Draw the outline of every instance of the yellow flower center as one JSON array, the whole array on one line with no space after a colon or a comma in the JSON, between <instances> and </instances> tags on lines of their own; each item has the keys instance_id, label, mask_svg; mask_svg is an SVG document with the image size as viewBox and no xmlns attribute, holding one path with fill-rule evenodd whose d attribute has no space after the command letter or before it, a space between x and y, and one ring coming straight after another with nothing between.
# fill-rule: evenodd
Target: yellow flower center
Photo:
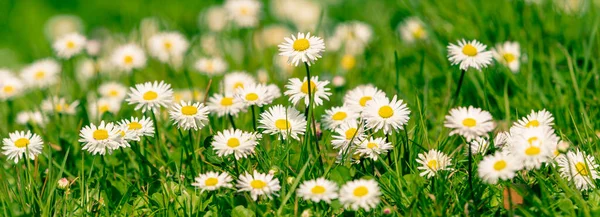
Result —
<instances>
[{"instance_id":1,"label":"yellow flower center","mask_svg":"<svg viewBox=\"0 0 600 217\"><path fill-rule=\"evenodd\" d=\"M310 47L310 43L307 39L303 38L302 38L294 41L293 45L293 49L297 51L302 51L306 50Z\"/></svg>"},{"instance_id":2,"label":"yellow flower center","mask_svg":"<svg viewBox=\"0 0 600 217\"><path fill-rule=\"evenodd\" d=\"M531 137L527 140L530 145L531 145L536 141L538 141L538 137L534 137L536 136L532 137Z\"/></svg>"},{"instance_id":3,"label":"yellow flower center","mask_svg":"<svg viewBox=\"0 0 600 217\"><path fill-rule=\"evenodd\" d=\"M164 44L165 49L170 50L172 47L172 43L169 41L165 41Z\"/></svg>"},{"instance_id":4,"label":"yellow flower center","mask_svg":"<svg viewBox=\"0 0 600 217\"><path fill-rule=\"evenodd\" d=\"M380 108L378 112L379 116L383 118L388 118L392 116L393 116L394 112L392 108L389 106L386 105L381 107Z\"/></svg>"},{"instance_id":5,"label":"yellow flower center","mask_svg":"<svg viewBox=\"0 0 600 217\"><path fill-rule=\"evenodd\" d=\"M70 49L73 49L75 47L75 43L73 41L69 41L66 43L66 47Z\"/></svg>"},{"instance_id":6,"label":"yellow flower center","mask_svg":"<svg viewBox=\"0 0 600 217\"><path fill-rule=\"evenodd\" d=\"M587 166L582 162L577 162L575 166L578 173L583 176L587 176L589 174L588 171Z\"/></svg>"},{"instance_id":7,"label":"yellow flower center","mask_svg":"<svg viewBox=\"0 0 600 217\"><path fill-rule=\"evenodd\" d=\"M462 122L462 124L466 127L475 127L477 123L475 119L471 118L465 118Z\"/></svg>"},{"instance_id":8,"label":"yellow flower center","mask_svg":"<svg viewBox=\"0 0 600 217\"><path fill-rule=\"evenodd\" d=\"M147 101L156 99L158 96L158 94L156 92L152 91L146 91L148 92L144 93L143 98L144 100L148 100Z\"/></svg>"},{"instance_id":9,"label":"yellow flower center","mask_svg":"<svg viewBox=\"0 0 600 217\"><path fill-rule=\"evenodd\" d=\"M347 54L342 57L341 64L342 68L346 70L349 70L354 68L356 64L356 58L355 60L354 56Z\"/></svg>"},{"instance_id":10,"label":"yellow flower center","mask_svg":"<svg viewBox=\"0 0 600 217\"><path fill-rule=\"evenodd\" d=\"M40 80L44 78L45 76L45 72L43 71L38 71L34 76L36 80Z\"/></svg>"},{"instance_id":11,"label":"yellow flower center","mask_svg":"<svg viewBox=\"0 0 600 217\"><path fill-rule=\"evenodd\" d=\"M275 125L278 129L282 130L286 130L290 128L290 124L287 120L283 119L279 119L275 121Z\"/></svg>"},{"instance_id":12,"label":"yellow flower center","mask_svg":"<svg viewBox=\"0 0 600 217\"><path fill-rule=\"evenodd\" d=\"M311 189L311 193L316 194L322 194L327 190L322 186L317 185L315 186Z\"/></svg>"},{"instance_id":13,"label":"yellow flower center","mask_svg":"<svg viewBox=\"0 0 600 217\"><path fill-rule=\"evenodd\" d=\"M230 138L227 142L227 146L231 148L235 148L239 146L240 144L239 140L236 138Z\"/></svg>"},{"instance_id":14,"label":"yellow flower center","mask_svg":"<svg viewBox=\"0 0 600 217\"><path fill-rule=\"evenodd\" d=\"M369 192L368 188L364 186L360 186L356 188L355 188L353 192L354 196L358 197L362 197L368 194Z\"/></svg>"},{"instance_id":15,"label":"yellow flower center","mask_svg":"<svg viewBox=\"0 0 600 217\"><path fill-rule=\"evenodd\" d=\"M376 143L371 142L367 144L367 146L369 149L378 148L378 144Z\"/></svg>"},{"instance_id":16,"label":"yellow flower center","mask_svg":"<svg viewBox=\"0 0 600 217\"><path fill-rule=\"evenodd\" d=\"M142 129L143 126L138 122L130 122L128 125L128 129L131 130L137 130Z\"/></svg>"},{"instance_id":17,"label":"yellow flower center","mask_svg":"<svg viewBox=\"0 0 600 217\"><path fill-rule=\"evenodd\" d=\"M539 147L535 146L531 146L525 150L525 154L529 156L533 156L538 155L541 151L541 149Z\"/></svg>"},{"instance_id":18,"label":"yellow flower center","mask_svg":"<svg viewBox=\"0 0 600 217\"><path fill-rule=\"evenodd\" d=\"M495 162L493 166L494 170L499 171L503 170L507 165L506 161L502 160L498 160L500 161Z\"/></svg>"},{"instance_id":19,"label":"yellow flower center","mask_svg":"<svg viewBox=\"0 0 600 217\"><path fill-rule=\"evenodd\" d=\"M214 71L214 67L212 61L207 61L206 64L206 71L210 72Z\"/></svg>"},{"instance_id":20,"label":"yellow flower center","mask_svg":"<svg viewBox=\"0 0 600 217\"><path fill-rule=\"evenodd\" d=\"M213 177L209 177L211 178L207 178L205 181L205 185L208 186L216 186L218 183L218 179Z\"/></svg>"},{"instance_id":21,"label":"yellow flower center","mask_svg":"<svg viewBox=\"0 0 600 217\"><path fill-rule=\"evenodd\" d=\"M462 50L463 54L464 54L468 56L473 57L477 55L478 53L477 49L472 45L471 44L468 44L464 45L464 46Z\"/></svg>"},{"instance_id":22,"label":"yellow flower center","mask_svg":"<svg viewBox=\"0 0 600 217\"><path fill-rule=\"evenodd\" d=\"M12 86L7 85L3 87L3 92L10 94L11 93L14 91L14 87Z\"/></svg>"},{"instance_id":23,"label":"yellow flower center","mask_svg":"<svg viewBox=\"0 0 600 217\"><path fill-rule=\"evenodd\" d=\"M308 94L309 89L307 88L309 88L308 81L306 81L302 84L301 89L301 90L304 94ZM310 90L312 94L314 94L316 90L316 85L312 80L310 83L311 90Z\"/></svg>"},{"instance_id":24,"label":"yellow flower center","mask_svg":"<svg viewBox=\"0 0 600 217\"><path fill-rule=\"evenodd\" d=\"M505 53L504 55L503 53L503 58L507 63L511 63L512 62L516 59L515 55L514 55L510 53Z\"/></svg>"},{"instance_id":25,"label":"yellow flower center","mask_svg":"<svg viewBox=\"0 0 600 217\"><path fill-rule=\"evenodd\" d=\"M347 116L348 115L344 112L340 111L338 112L336 112L332 117L333 120L338 121L344 120Z\"/></svg>"},{"instance_id":26,"label":"yellow flower center","mask_svg":"<svg viewBox=\"0 0 600 217\"><path fill-rule=\"evenodd\" d=\"M526 128L533 127L538 127L540 124L538 120L532 120L528 122L525 126Z\"/></svg>"},{"instance_id":27,"label":"yellow flower center","mask_svg":"<svg viewBox=\"0 0 600 217\"><path fill-rule=\"evenodd\" d=\"M431 160L427 162L427 166L431 169L433 170L437 170L438 168L438 164L437 160L433 159L435 160Z\"/></svg>"},{"instance_id":28,"label":"yellow flower center","mask_svg":"<svg viewBox=\"0 0 600 217\"><path fill-rule=\"evenodd\" d=\"M119 92L115 90L110 90L108 94L109 96L114 97L118 96Z\"/></svg>"},{"instance_id":29,"label":"yellow flower center","mask_svg":"<svg viewBox=\"0 0 600 217\"><path fill-rule=\"evenodd\" d=\"M58 112L62 112L63 110L63 105L61 104L56 104L55 107L55 111Z\"/></svg>"},{"instance_id":30,"label":"yellow flower center","mask_svg":"<svg viewBox=\"0 0 600 217\"><path fill-rule=\"evenodd\" d=\"M223 106L231 106L233 103L233 98L231 97L223 97L220 103Z\"/></svg>"},{"instance_id":31,"label":"yellow flower center","mask_svg":"<svg viewBox=\"0 0 600 217\"><path fill-rule=\"evenodd\" d=\"M244 15L248 15L249 13L249 9L246 7L241 7L240 10L240 14Z\"/></svg>"},{"instance_id":32,"label":"yellow flower center","mask_svg":"<svg viewBox=\"0 0 600 217\"><path fill-rule=\"evenodd\" d=\"M368 101L372 100L372 97L370 96L365 96L361 98L360 97L359 104L363 107L365 107Z\"/></svg>"},{"instance_id":33,"label":"yellow flower center","mask_svg":"<svg viewBox=\"0 0 600 217\"><path fill-rule=\"evenodd\" d=\"M263 182L265 181L259 180L252 180L250 184L252 188L257 189L261 189L265 187L266 187L267 183Z\"/></svg>"},{"instance_id":34,"label":"yellow flower center","mask_svg":"<svg viewBox=\"0 0 600 217\"><path fill-rule=\"evenodd\" d=\"M109 132L103 129L98 129L93 132L93 138L96 140L104 140L108 138L109 137L108 133Z\"/></svg>"},{"instance_id":35,"label":"yellow flower center","mask_svg":"<svg viewBox=\"0 0 600 217\"><path fill-rule=\"evenodd\" d=\"M412 34L414 38L418 39L422 39L424 37L425 33L425 31L423 27L419 26L418 26L413 30Z\"/></svg>"},{"instance_id":36,"label":"yellow flower center","mask_svg":"<svg viewBox=\"0 0 600 217\"><path fill-rule=\"evenodd\" d=\"M255 101L259 98L257 94L255 93L250 93L245 96L246 100L251 101Z\"/></svg>"},{"instance_id":37,"label":"yellow flower center","mask_svg":"<svg viewBox=\"0 0 600 217\"><path fill-rule=\"evenodd\" d=\"M183 106L181 110L182 114L189 116L191 116L197 114L198 110L197 107L189 105L187 106Z\"/></svg>"},{"instance_id":38,"label":"yellow flower center","mask_svg":"<svg viewBox=\"0 0 600 217\"><path fill-rule=\"evenodd\" d=\"M30 144L30 140L26 138L20 138L18 139L17 139L14 143L17 148L22 148L26 147Z\"/></svg>"},{"instance_id":39,"label":"yellow flower center","mask_svg":"<svg viewBox=\"0 0 600 217\"><path fill-rule=\"evenodd\" d=\"M347 140L351 140L356 134L357 133L357 129L355 128L351 128L349 129L345 132L345 136Z\"/></svg>"},{"instance_id":40,"label":"yellow flower center","mask_svg":"<svg viewBox=\"0 0 600 217\"><path fill-rule=\"evenodd\" d=\"M126 55L124 58L124 63L127 64L132 64L133 62L133 57L129 55Z\"/></svg>"},{"instance_id":41,"label":"yellow flower center","mask_svg":"<svg viewBox=\"0 0 600 217\"><path fill-rule=\"evenodd\" d=\"M244 88L244 83L242 82L236 82L233 86L234 89L240 88Z\"/></svg>"},{"instance_id":42,"label":"yellow flower center","mask_svg":"<svg viewBox=\"0 0 600 217\"><path fill-rule=\"evenodd\" d=\"M108 105L101 105L98 107L99 113L102 113L100 114L107 112L109 109Z\"/></svg>"}]
</instances>

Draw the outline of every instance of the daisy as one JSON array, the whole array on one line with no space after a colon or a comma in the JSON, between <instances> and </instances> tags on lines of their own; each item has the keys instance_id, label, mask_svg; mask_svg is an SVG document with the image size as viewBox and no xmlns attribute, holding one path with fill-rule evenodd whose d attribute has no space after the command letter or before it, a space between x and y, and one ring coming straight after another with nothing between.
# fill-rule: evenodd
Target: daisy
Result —
<instances>
[{"instance_id":1,"label":"daisy","mask_svg":"<svg viewBox=\"0 0 600 217\"><path fill-rule=\"evenodd\" d=\"M97 40L91 39L93 40L87 40L85 47L85 50L88 55L93 56L98 56L98 54L100 54L102 46L101 42Z\"/></svg>"},{"instance_id":2,"label":"daisy","mask_svg":"<svg viewBox=\"0 0 600 217\"><path fill-rule=\"evenodd\" d=\"M197 102L195 103L182 101L179 103L174 104L169 112L170 118L174 121L178 128L182 128L185 130L193 129L196 130L202 129L208 122L208 117L209 109L202 103Z\"/></svg>"},{"instance_id":3,"label":"daisy","mask_svg":"<svg viewBox=\"0 0 600 217\"><path fill-rule=\"evenodd\" d=\"M375 98L384 98L386 97L384 92L371 85L361 85L347 92L344 98L344 105L350 110L354 111L355 113L359 113L363 112L368 102Z\"/></svg>"},{"instance_id":4,"label":"daisy","mask_svg":"<svg viewBox=\"0 0 600 217\"><path fill-rule=\"evenodd\" d=\"M250 192L252 199L256 201L259 196L263 195L268 198L272 198L272 195L277 195L277 193L281 188L279 180L273 177L273 175L260 173L254 170L253 174L246 173L241 175L238 180L236 186L238 188L238 192L242 192L246 191Z\"/></svg>"},{"instance_id":5,"label":"daisy","mask_svg":"<svg viewBox=\"0 0 600 217\"><path fill-rule=\"evenodd\" d=\"M211 31L216 32L220 32L225 28L229 21L227 15L228 17L228 12L224 7L220 6L212 6L207 9L200 15L199 20L200 21L206 24Z\"/></svg>"},{"instance_id":6,"label":"daisy","mask_svg":"<svg viewBox=\"0 0 600 217\"><path fill-rule=\"evenodd\" d=\"M195 182L191 185L202 190L201 191L201 192L208 191L214 191L219 189L220 188L232 188L232 184L231 183L233 179L232 178L228 173L224 172L220 173L211 171L203 174L199 174L199 176L195 178Z\"/></svg>"},{"instance_id":7,"label":"daisy","mask_svg":"<svg viewBox=\"0 0 600 217\"><path fill-rule=\"evenodd\" d=\"M508 41L501 44L497 44L495 48L491 50L493 56L497 61L503 65L508 67L513 73L518 73L520 66L520 55L521 57L519 42L512 42Z\"/></svg>"},{"instance_id":8,"label":"daisy","mask_svg":"<svg viewBox=\"0 0 600 217\"><path fill-rule=\"evenodd\" d=\"M242 71L234 71L236 72L231 72L226 74L223 79L224 89L226 94L235 94L238 88L244 88L251 85L256 83L256 80L251 75L246 72Z\"/></svg>"},{"instance_id":9,"label":"daisy","mask_svg":"<svg viewBox=\"0 0 600 217\"><path fill-rule=\"evenodd\" d=\"M480 136L484 136L493 130L495 126L491 114L487 111L469 106L468 108L464 107L460 107L450 110L449 115L446 115L445 118L444 126L452 129L450 136L458 134L464 137L468 141Z\"/></svg>"},{"instance_id":10,"label":"daisy","mask_svg":"<svg viewBox=\"0 0 600 217\"><path fill-rule=\"evenodd\" d=\"M100 69L99 64L94 60L90 58L85 57L80 59L79 59L76 65L77 70L75 76L78 81L84 85L87 83L84 83L92 79L97 79L96 75L97 76L100 72Z\"/></svg>"},{"instance_id":11,"label":"daisy","mask_svg":"<svg viewBox=\"0 0 600 217\"><path fill-rule=\"evenodd\" d=\"M301 61L309 65L309 66L317 60L322 54L325 49L324 41L320 37L312 36L308 32L306 35L303 33L298 33L297 37L292 34L291 38L286 37L284 42L278 46L280 51L279 55L288 57L288 63L297 66Z\"/></svg>"},{"instance_id":12,"label":"daisy","mask_svg":"<svg viewBox=\"0 0 600 217\"><path fill-rule=\"evenodd\" d=\"M386 142L385 138L369 138L369 139L362 141L357 148L355 153L359 154L366 157L374 160L374 161L378 160L379 156L383 154L386 154L389 150L393 149L393 147L390 142Z\"/></svg>"},{"instance_id":13,"label":"daisy","mask_svg":"<svg viewBox=\"0 0 600 217\"><path fill-rule=\"evenodd\" d=\"M258 143L261 137L261 135L257 133L253 133L245 132L241 130L237 129L230 129L219 132L215 135L214 140L211 144L219 157L227 156L233 154L236 159L246 158L249 154L250 155L254 153L254 149Z\"/></svg>"},{"instance_id":14,"label":"daisy","mask_svg":"<svg viewBox=\"0 0 600 217\"><path fill-rule=\"evenodd\" d=\"M18 113L17 114L16 122L19 124L23 125L30 124L34 124L38 126L43 127L46 125L47 121L46 117L39 111L22 111Z\"/></svg>"},{"instance_id":15,"label":"daisy","mask_svg":"<svg viewBox=\"0 0 600 217\"><path fill-rule=\"evenodd\" d=\"M73 115L77 112L76 109L79 104L78 100L71 102L73 103L68 103L65 98L54 96L55 97L50 97L43 100L41 105L42 111L46 113L47 114L64 114Z\"/></svg>"},{"instance_id":16,"label":"daisy","mask_svg":"<svg viewBox=\"0 0 600 217\"><path fill-rule=\"evenodd\" d=\"M329 96L331 96L330 88L325 87L330 81L319 81L317 76L313 76L310 80L310 86L306 77L305 77L303 81L297 78L291 78L286 86L284 86L288 89L284 92L285 95L290 97L290 101L295 105L297 105L299 101L303 99L305 105L309 105L310 101L309 86L311 87L310 92L313 96L313 103L318 106L323 104L323 100L329 100Z\"/></svg>"},{"instance_id":17,"label":"daisy","mask_svg":"<svg viewBox=\"0 0 600 217\"><path fill-rule=\"evenodd\" d=\"M316 203L323 201L330 204L332 200L338 198L338 193L337 195L338 188L337 184L324 178L319 178L312 180L304 181L299 187L297 191L297 195L305 200L310 200Z\"/></svg>"},{"instance_id":18,"label":"daisy","mask_svg":"<svg viewBox=\"0 0 600 217\"><path fill-rule=\"evenodd\" d=\"M32 87L43 88L56 84L59 80L59 73L61 72L61 68L60 64L56 61L51 59L43 59L35 62L31 64L23 69L20 75L22 80L26 83L28 87Z\"/></svg>"},{"instance_id":19,"label":"daisy","mask_svg":"<svg viewBox=\"0 0 600 217\"><path fill-rule=\"evenodd\" d=\"M490 144L489 140L487 138L483 137L476 137L476 138L470 141L469 144L471 145L467 145L467 149L468 148L470 147L472 155L473 154L478 154L485 155L488 150L489 150Z\"/></svg>"},{"instance_id":20,"label":"daisy","mask_svg":"<svg viewBox=\"0 0 600 217\"><path fill-rule=\"evenodd\" d=\"M134 140L139 141L141 136L148 136L153 137L155 132L154 126L152 121L150 118L146 117L139 118L135 117L131 117L131 119L126 119L122 120L119 124L119 126L123 127L132 134L132 140Z\"/></svg>"},{"instance_id":21,"label":"daisy","mask_svg":"<svg viewBox=\"0 0 600 217\"><path fill-rule=\"evenodd\" d=\"M522 164L511 154L505 151L497 152L493 155L485 156L478 166L478 173L480 178L485 182L489 184L496 184L500 180L507 180L511 179L515 176L517 171L518 171L522 168Z\"/></svg>"},{"instance_id":22,"label":"daisy","mask_svg":"<svg viewBox=\"0 0 600 217\"><path fill-rule=\"evenodd\" d=\"M2 76L2 80L0 80L0 100L5 101L5 100L9 100L19 96L23 94L26 88L24 83L18 78L11 74L7 76Z\"/></svg>"},{"instance_id":23,"label":"daisy","mask_svg":"<svg viewBox=\"0 0 600 217\"><path fill-rule=\"evenodd\" d=\"M353 121L338 127L340 128L336 129L331 141L333 148L338 149L344 152L348 150L352 145L357 145L361 143L366 137L364 130L364 125L357 122Z\"/></svg>"},{"instance_id":24,"label":"daisy","mask_svg":"<svg viewBox=\"0 0 600 217\"><path fill-rule=\"evenodd\" d=\"M117 101L121 101L125 99L127 95L127 90L126 86L122 85L121 83L115 82L107 82L99 86L98 91L101 96L110 99Z\"/></svg>"},{"instance_id":25,"label":"daisy","mask_svg":"<svg viewBox=\"0 0 600 217\"><path fill-rule=\"evenodd\" d=\"M126 100L130 105L134 104L136 105L135 110L139 110L142 109L142 112L150 111L157 112L160 107L166 107L170 105L172 101L173 90L171 89L171 85L166 83L163 81L155 81L153 82L148 82L141 84L136 84L135 88L131 87Z\"/></svg>"},{"instance_id":26,"label":"daisy","mask_svg":"<svg viewBox=\"0 0 600 217\"><path fill-rule=\"evenodd\" d=\"M506 145L508 141L508 139L510 135L508 132L502 131L500 132L498 132L494 138L494 146L497 148L504 148Z\"/></svg>"},{"instance_id":27,"label":"daisy","mask_svg":"<svg viewBox=\"0 0 600 217\"><path fill-rule=\"evenodd\" d=\"M363 53L368 44L371 40L373 35L373 31L371 27L367 24L362 22L356 21L350 21L350 22L339 24L336 28L333 35L327 43L331 45L328 49L335 51L344 48L343 52L349 54L359 54Z\"/></svg>"},{"instance_id":28,"label":"daisy","mask_svg":"<svg viewBox=\"0 0 600 217\"><path fill-rule=\"evenodd\" d=\"M268 93L269 89L265 86L261 84L253 84L243 88L239 88L236 92L236 97L240 99L246 106L250 106L255 105L259 107L266 105L271 103L273 99Z\"/></svg>"},{"instance_id":29,"label":"daisy","mask_svg":"<svg viewBox=\"0 0 600 217\"><path fill-rule=\"evenodd\" d=\"M549 161L553 157L552 149L556 147L559 139L554 133L553 129L546 127L540 128L529 128L522 130L519 132L511 132L511 135L509 139L510 151L514 155L519 157L523 162L525 169L536 169L540 168L542 164Z\"/></svg>"},{"instance_id":30,"label":"daisy","mask_svg":"<svg viewBox=\"0 0 600 217\"><path fill-rule=\"evenodd\" d=\"M417 163L422 164L416 169L423 170L420 174L420 176L428 178L432 178L440 171L446 170L450 171L454 169L450 168L452 159L444 153L437 150L432 149L425 153L419 153L418 156Z\"/></svg>"},{"instance_id":31,"label":"daisy","mask_svg":"<svg viewBox=\"0 0 600 217\"><path fill-rule=\"evenodd\" d=\"M427 39L428 35L427 31L425 29L423 22L417 17L409 17L404 20L402 24L398 27L398 29L402 38L404 42L411 44L415 42L416 41L421 41Z\"/></svg>"},{"instance_id":32,"label":"daisy","mask_svg":"<svg viewBox=\"0 0 600 217\"><path fill-rule=\"evenodd\" d=\"M269 104L273 102L276 99L282 96L281 92L278 86L274 84L271 84L267 85L267 97L266 101L270 102Z\"/></svg>"},{"instance_id":33,"label":"daisy","mask_svg":"<svg viewBox=\"0 0 600 217\"><path fill-rule=\"evenodd\" d=\"M561 176L562 177L569 181L572 181L577 188L582 191L588 190L596 188L595 180L600 178L597 170L600 166L595 162L595 158L591 155L587 155L586 153L579 150L571 151L566 154L558 158L557 161L560 167L559 171Z\"/></svg>"},{"instance_id":34,"label":"daisy","mask_svg":"<svg viewBox=\"0 0 600 217\"><path fill-rule=\"evenodd\" d=\"M351 54L345 54L341 59L340 64L341 68L345 71L348 71L353 69L356 65L356 58ZM342 86L340 85L335 85L338 86Z\"/></svg>"},{"instance_id":35,"label":"daisy","mask_svg":"<svg viewBox=\"0 0 600 217\"><path fill-rule=\"evenodd\" d=\"M460 70L466 71L470 67L480 71L491 63L492 59L492 53L489 51L485 51L487 46L475 40L468 42L463 39L458 41L458 45L452 44L448 45L448 57L452 64L453 65L460 65Z\"/></svg>"},{"instance_id":36,"label":"daisy","mask_svg":"<svg viewBox=\"0 0 600 217\"><path fill-rule=\"evenodd\" d=\"M537 112L532 110L532 112L515 123L514 126L518 128L527 128L544 126L549 127L553 125L554 118L552 114L544 109L542 110Z\"/></svg>"},{"instance_id":37,"label":"daisy","mask_svg":"<svg viewBox=\"0 0 600 217\"><path fill-rule=\"evenodd\" d=\"M245 110L244 104L240 98L236 97L229 96L225 96L221 94L216 94L211 97L207 103L207 107L208 107L211 113L215 114L220 117L227 115L236 116L241 111Z\"/></svg>"},{"instance_id":38,"label":"daisy","mask_svg":"<svg viewBox=\"0 0 600 217\"><path fill-rule=\"evenodd\" d=\"M148 39L148 48L149 54L157 59L161 62L165 63L175 58L179 58L183 57L187 50L189 46L187 39L180 33L176 32L163 32L154 35Z\"/></svg>"},{"instance_id":39,"label":"daisy","mask_svg":"<svg viewBox=\"0 0 600 217\"><path fill-rule=\"evenodd\" d=\"M55 39L67 34L75 32L83 32L83 24L82 20L78 16L61 14L62 15L56 15L52 17L45 23L44 30L46 37L52 41Z\"/></svg>"},{"instance_id":40,"label":"daisy","mask_svg":"<svg viewBox=\"0 0 600 217\"><path fill-rule=\"evenodd\" d=\"M306 128L307 123L304 115L292 107L285 108L284 106L280 105L276 105L271 107L265 112L261 114L261 118L259 121L260 124L258 128L264 129L264 133L273 135L277 134L281 134L282 138L286 139L290 137L296 140L300 140L299 139L298 135L304 135Z\"/></svg>"},{"instance_id":41,"label":"daisy","mask_svg":"<svg viewBox=\"0 0 600 217\"><path fill-rule=\"evenodd\" d=\"M209 76L220 75L224 73L227 69L228 65L227 64L222 58L218 57L213 57L211 58L201 58L196 61L195 65L194 65L196 70L204 74Z\"/></svg>"},{"instance_id":42,"label":"daisy","mask_svg":"<svg viewBox=\"0 0 600 217\"><path fill-rule=\"evenodd\" d=\"M227 0L224 5L224 7L227 11L229 15L231 20L240 27L253 27L258 25L262 5L259 1L253 0Z\"/></svg>"},{"instance_id":43,"label":"daisy","mask_svg":"<svg viewBox=\"0 0 600 217\"><path fill-rule=\"evenodd\" d=\"M87 39L82 35L78 33L71 33L64 35L54 42L53 47L54 50L59 57L66 59L68 59L75 55L79 54L85 48Z\"/></svg>"},{"instance_id":44,"label":"daisy","mask_svg":"<svg viewBox=\"0 0 600 217\"><path fill-rule=\"evenodd\" d=\"M117 114L119 111L121 107L121 102L119 101L112 100L104 97L99 99L95 100L94 99L88 100L89 103L87 108L89 109L89 113L93 120L94 119L99 119L101 118L103 114L108 112L112 114Z\"/></svg>"},{"instance_id":45,"label":"daisy","mask_svg":"<svg viewBox=\"0 0 600 217\"><path fill-rule=\"evenodd\" d=\"M379 98L375 98L367 104L363 113L361 114L366 122L366 127L375 131L383 130L383 133L386 134L390 133L394 130L402 130L404 125L408 124L410 112L405 102L404 104L402 99L397 99L397 96L394 96L391 101L386 97Z\"/></svg>"},{"instance_id":46,"label":"daisy","mask_svg":"<svg viewBox=\"0 0 600 217\"><path fill-rule=\"evenodd\" d=\"M345 208L350 208L353 210L358 210L362 208L368 211L373 208L377 207L380 202L380 198L381 194L380 189L377 182L374 180L359 179L359 180L350 181L343 185L340 190L339 195L339 201L343 204Z\"/></svg>"},{"instance_id":47,"label":"daisy","mask_svg":"<svg viewBox=\"0 0 600 217\"><path fill-rule=\"evenodd\" d=\"M32 160L30 159L35 159L37 155L41 153L43 148L43 142L40 136L29 131L17 131L9 134L9 138L3 138L3 154L6 155L8 160L13 160L16 164L22 158Z\"/></svg>"},{"instance_id":48,"label":"daisy","mask_svg":"<svg viewBox=\"0 0 600 217\"><path fill-rule=\"evenodd\" d=\"M138 45L134 44L127 44L116 48L113 52L111 58L112 64L122 71L129 72L135 69L140 69L145 67L147 59L143 50Z\"/></svg>"},{"instance_id":49,"label":"daisy","mask_svg":"<svg viewBox=\"0 0 600 217\"><path fill-rule=\"evenodd\" d=\"M91 124L81 129L80 134L80 139L77 141L84 143L82 150L85 150L94 155L99 154L104 156L107 151L110 155L113 151L121 146L119 142L121 136L120 133L120 128L116 126L112 123L106 123L103 120L98 126Z\"/></svg>"},{"instance_id":50,"label":"daisy","mask_svg":"<svg viewBox=\"0 0 600 217\"><path fill-rule=\"evenodd\" d=\"M330 109L326 110L324 115L322 116L322 120L325 129L334 130L341 126L342 125L350 122L355 121L359 118L359 115L353 111L350 111L347 107L343 106L341 107L333 107Z\"/></svg>"}]
</instances>

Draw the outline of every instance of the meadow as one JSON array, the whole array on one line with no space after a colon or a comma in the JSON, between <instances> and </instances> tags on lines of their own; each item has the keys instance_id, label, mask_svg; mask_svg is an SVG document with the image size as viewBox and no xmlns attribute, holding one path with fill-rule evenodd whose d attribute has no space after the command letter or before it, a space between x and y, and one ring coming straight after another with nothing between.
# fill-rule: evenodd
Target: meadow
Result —
<instances>
[{"instance_id":1,"label":"meadow","mask_svg":"<svg viewBox=\"0 0 600 217\"><path fill-rule=\"evenodd\" d=\"M0 216L369 216L600 216L599 164L600 148L600 74L597 66L600 55L600 0L496 0L492 1L402 0L306 0L58 1L0 1L0 137L2 141L0 180Z\"/></svg>"}]
</instances>

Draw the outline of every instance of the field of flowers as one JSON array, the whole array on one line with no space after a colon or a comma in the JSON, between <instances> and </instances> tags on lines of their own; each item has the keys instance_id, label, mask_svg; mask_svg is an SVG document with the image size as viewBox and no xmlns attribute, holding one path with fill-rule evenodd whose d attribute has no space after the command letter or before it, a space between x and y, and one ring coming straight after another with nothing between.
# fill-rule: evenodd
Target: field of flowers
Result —
<instances>
[{"instance_id":1,"label":"field of flowers","mask_svg":"<svg viewBox=\"0 0 600 217\"><path fill-rule=\"evenodd\" d=\"M92 1L33 1L0 2L0 128L2 169L0 173L0 216L9 216L345 216L600 216L599 164L600 148L600 75L599 71L600 45L600 0L496 0L492 1L390 0L356 0Z\"/></svg>"}]
</instances>

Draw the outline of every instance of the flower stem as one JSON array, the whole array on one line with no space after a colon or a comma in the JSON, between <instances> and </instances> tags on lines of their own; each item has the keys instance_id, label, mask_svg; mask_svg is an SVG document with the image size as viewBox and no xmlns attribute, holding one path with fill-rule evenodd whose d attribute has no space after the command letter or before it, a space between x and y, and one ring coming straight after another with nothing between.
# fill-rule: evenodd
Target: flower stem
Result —
<instances>
[{"instance_id":1,"label":"flower stem","mask_svg":"<svg viewBox=\"0 0 600 217\"><path fill-rule=\"evenodd\" d=\"M473 162L472 156L472 152L471 148L472 144L473 143L469 142L468 153L468 177L469 187L470 197L471 201L474 201L473 187L472 174L472 160Z\"/></svg>"},{"instance_id":2,"label":"flower stem","mask_svg":"<svg viewBox=\"0 0 600 217\"><path fill-rule=\"evenodd\" d=\"M466 70L461 70L461 75L459 79L458 85L456 91L454 95L454 100L456 101L459 95L460 91L460 89L461 89L465 74L466 74Z\"/></svg>"},{"instance_id":3,"label":"flower stem","mask_svg":"<svg viewBox=\"0 0 600 217\"><path fill-rule=\"evenodd\" d=\"M308 90L309 98L309 102L306 111L307 121L310 113L311 121L310 119L309 125L312 124L312 130L314 138L317 153L316 153L319 160L321 166L324 166L323 161L321 157L321 152L320 147L318 141L316 127L316 122L314 116L314 109L312 108L313 104L313 96L314 98L312 91L313 86L311 82L311 78L309 66L307 62L305 62L305 65L307 77ZM310 143L310 139L308 142ZM309 133L310 135L310 132L306 132Z\"/></svg>"},{"instance_id":4,"label":"flower stem","mask_svg":"<svg viewBox=\"0 0 600 217\"><path fill-rule=\"evenodd\" d=\"M237 129L232 115L230 113L228 116L229 118L229 122L230 120L231 125L234 130Z\"/></svg>"},{"instance_id":5,"label":"flower stem","mask_svg":"<svg viewBox=\"0 0 600 217\"><path fill-rule=\"evenodd\" d=\"M251 107L252 118L253 128L254 131L257 131L257 125L256 123L255 108L257 106L253 105Z\"/></svg>"}]
</instances>

